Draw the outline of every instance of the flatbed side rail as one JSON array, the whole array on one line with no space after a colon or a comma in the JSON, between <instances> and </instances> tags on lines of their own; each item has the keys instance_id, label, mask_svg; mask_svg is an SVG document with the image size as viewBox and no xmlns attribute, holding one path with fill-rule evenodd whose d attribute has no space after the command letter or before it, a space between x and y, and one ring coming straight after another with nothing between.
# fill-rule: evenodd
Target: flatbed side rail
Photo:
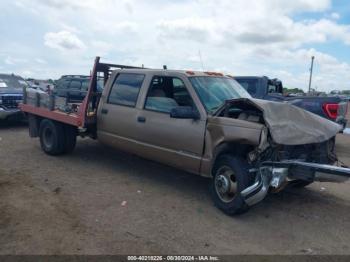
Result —
<instances>
[{"instance_id":1,"label":"flatbed side rail","mask_svg":"<svg viewBox=\"0 0 350 262\"><path fill-rule=\"evenodd\" d=\"M71 125L78 127L82 127L82 119L79 115L72 113L73 114L68 114L64 112L62 112L58 110L51 111L45 108L40 107L36 107L32 105L24 104L20 104L20 109L24 112L35 115L45 118L51 119L56 121Z\"/></svg>"}]
</instances>

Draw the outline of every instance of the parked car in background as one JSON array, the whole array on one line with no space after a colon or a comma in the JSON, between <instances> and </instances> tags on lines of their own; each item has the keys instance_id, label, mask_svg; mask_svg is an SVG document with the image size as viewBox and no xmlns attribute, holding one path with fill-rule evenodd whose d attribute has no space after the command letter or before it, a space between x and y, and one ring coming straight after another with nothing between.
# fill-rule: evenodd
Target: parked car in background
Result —
<instances>
[{"instance_id":1,"label":"parked car in background","mask_svg":"<svg viewBox=\"0 0 350 262\"><path fill-rule=\"evenodd\" d=\"M23 117L22 111L18 108L18 104L22 102L23 96L23 87L28 87L27 83L22 77L12 74L0 74L0 120L15 119L19 119Z\"/></svg>"},{"instance_id":2,"label":"parked car in background","mask_svg":"<svg viewBox=\"0 0 350 262\"><path fill-rule=\"evenodd\" d=\"M311 112L341 125L345 128L347 123L346 116L348 104L348 101L337 96L332 97L304 96L291 97L283 96L283 86L281 81L277 79L271 79L265 76L260 77L258 76L238 76L233 78L244 87L252 97L265 100L284 102L287 102Z\"/></svg>"},{"instance_id":3,"label":"parked car in background","mask_svg":"<svg viewBox=\"0 0 350 262\"><path fill-rule=\"evenodd\" d=\"M87 91L89 87L90 80L90 76L78 75L65 75L56 81L54 89L54 94L61 97L65 97L69 100L67 101L75 102L79 102L83 100L86 95ZM99 80L97 85L98 87L98 91L102 93L103 87L103 81Z\"/></svg>"},{"instance_id":4,"label":"parked car in background","mask_svg":"<svg viewBox=\"0 0 350 262\"><path fill-rule=\"evenodd\" d=\"M47 93L53 90L54 88L53 81L51 80L41 80L30 78L28 79L26 79L26 81L30 87L34 89L44 91L42 92L47 92Z\"/></svg>"}]
</instances>

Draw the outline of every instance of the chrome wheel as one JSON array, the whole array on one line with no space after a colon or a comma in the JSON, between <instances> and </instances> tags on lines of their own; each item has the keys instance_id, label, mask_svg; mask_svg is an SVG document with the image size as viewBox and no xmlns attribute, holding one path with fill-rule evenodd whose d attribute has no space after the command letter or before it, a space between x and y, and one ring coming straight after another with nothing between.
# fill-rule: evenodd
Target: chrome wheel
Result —
<instances>
[{"instance_id":1,"label":"chrome wheel","mask_svg":"<svg viewBox=\"0 0 350 262\"><path fill-rule=\"evenodd\" d=\"M216 174L214 183L215 185L215 190L220 199L224 202L227 203L231 202L234 198L237 192L237 184L235 176L233 171L230 167L226 166L222 166L217 170L217 174Z\"/></svg>"}]
</instances>

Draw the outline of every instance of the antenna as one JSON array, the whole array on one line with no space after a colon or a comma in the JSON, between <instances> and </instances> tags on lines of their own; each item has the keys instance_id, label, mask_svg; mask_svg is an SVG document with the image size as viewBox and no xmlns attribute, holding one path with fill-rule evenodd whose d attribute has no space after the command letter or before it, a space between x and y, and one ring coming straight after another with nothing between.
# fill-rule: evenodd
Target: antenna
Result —
<instances>
[{"instance_id":1,"label":"antenna","mask_svg":"<svg viewBox=\"0 0 350 262\"><path fill-rule=\"evenodd\" d=\"M311 83L312 81L313 67L315 57L313 55L311 58L311 66L310 71L309 86L309 94L311 91Z\"/></svg>"},{"instance_id":2,"label":"antenna","mask_svg":"<svg viewBox=\"0 0 350 262\"><path fill-rule=\"evenodd\" d=\"M202 58L200 49L199 48L198 52L201 64L202 68L202 71L206 71L204 69L204 66Z\"/></svg>"}]
</instances>

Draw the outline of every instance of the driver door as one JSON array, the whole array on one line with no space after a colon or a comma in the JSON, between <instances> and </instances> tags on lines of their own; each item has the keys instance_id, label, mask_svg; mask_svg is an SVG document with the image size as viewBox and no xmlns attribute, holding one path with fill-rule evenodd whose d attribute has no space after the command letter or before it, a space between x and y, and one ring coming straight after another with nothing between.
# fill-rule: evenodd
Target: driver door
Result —
<instances>
[{"instance_id":1,"label":"driver door","mask_svg":"<svg viewBox=\"0 0 350 262\"><path fill-rule=\"evenodd\" d=\"M184 169L190 172L198 173L200 166L203 151L205 130L206 127L205 116L201 116L200 119L178 119L170 117L170 112L172 108L180 106L190 106L197 110L192 96L180 77L164 76L154 76L152 79L143 103L143 109L138 111L137 119L138 129L140 130L138 140L147 147L147 157L178 168Z\"/></svg>"}]
</instances>

